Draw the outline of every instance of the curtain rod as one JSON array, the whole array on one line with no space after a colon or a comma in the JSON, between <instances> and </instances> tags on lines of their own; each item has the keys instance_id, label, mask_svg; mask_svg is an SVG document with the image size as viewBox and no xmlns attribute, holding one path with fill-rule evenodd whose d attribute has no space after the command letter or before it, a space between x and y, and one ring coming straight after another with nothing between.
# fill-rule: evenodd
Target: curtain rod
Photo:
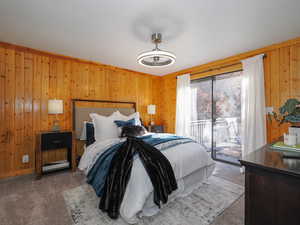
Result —
<instances>
[{"instance_id":1,"label":"curtain rod","mask_svg":"<svg viewBox=\"0 0 300 225\"><path fill-rule=\"evenodd\" d=\"M240 63L241 62L237 63L231 64L225 66L221 66L216 68L209 69L202 71L189 74L192 75L190 76L200 74L212 71L221 69L236 65L239 65Z\"/></svg>"},{"instance_id":2,"label":"curtain rod","mask_svg":"<svg viewBox=\"0 0 300 225\"><path fill-rule=\"evenodd\" d=\"M225 68L236 65L238 65L242 62L237 62L239 63L235 63L231 64L218 67L209 69L202 71L198 72L190 73L191 76L204 73L216 70ZM263 58L265 58L268 56L265 54L263 54ZM177 80L178 75L176 78Z\"/></svg>"}]
</instances>

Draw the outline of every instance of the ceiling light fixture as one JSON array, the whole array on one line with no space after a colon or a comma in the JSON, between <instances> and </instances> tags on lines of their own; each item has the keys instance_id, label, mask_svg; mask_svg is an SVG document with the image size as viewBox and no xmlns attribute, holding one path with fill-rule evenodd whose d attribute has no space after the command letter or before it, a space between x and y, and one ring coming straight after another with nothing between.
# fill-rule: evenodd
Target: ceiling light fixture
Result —
<instances>
[{"instance_id":1,"label":"ceiling light fixture","mask_svg":"<svg viewBox=\"0 0 300 225\"><path fill-rule=\"evenodd\" d=\"M151 35L152 41L155 45L155 48L151 51L145 52L140 54L137 58L138 63L144 66L149 67L162 67L171 65L175 62L176 58L176 56L174 54L167 51L164 51L158 48L158 44L161 43L162 39L162 35L159 33L155 33Z\"/></svg>"}]
</instances>

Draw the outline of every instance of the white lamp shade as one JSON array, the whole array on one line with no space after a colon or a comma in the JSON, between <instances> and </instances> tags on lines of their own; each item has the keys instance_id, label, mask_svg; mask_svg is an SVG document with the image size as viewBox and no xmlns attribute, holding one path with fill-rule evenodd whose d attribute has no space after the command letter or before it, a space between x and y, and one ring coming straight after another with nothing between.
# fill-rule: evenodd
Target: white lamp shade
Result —
<instances>
[{"instance_id":1,"label":"white lamp shade","mask_svg":"<svg viewBox=\"0 0 300 225\"><path fill-rule=\"evenodd\" d=\"M63 100L53 99L49 100L48 101L48 114L62 114L63 112Z\"/></svg>"},{"instance_id":2,"label":"white lamp shade","mask_svg":"<svg viewBox=\"0 0 300 225\"><path fill-rule=\"evenodd\" d=\"M156 105L148 105L147 110L148 114L153 115L156 113Z\"/></svg>"}]
</instances>

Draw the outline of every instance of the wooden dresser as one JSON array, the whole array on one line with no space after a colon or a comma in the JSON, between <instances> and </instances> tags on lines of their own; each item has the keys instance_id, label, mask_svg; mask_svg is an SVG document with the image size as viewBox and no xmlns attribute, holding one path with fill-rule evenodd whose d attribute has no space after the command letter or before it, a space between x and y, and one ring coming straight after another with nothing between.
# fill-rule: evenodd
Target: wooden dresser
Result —
<instances>
[{"instance_id":1,"label":"wooden dresser","mask_svg":"<svg viewBox=\"0 0 300 225\"><path fill-rule=\"evenodd\" d=\"M245 225L300 225L300 159L296 159L284 158L283 153L271 149L268 145L246 156L240 161L243 166L245 166Z\"/></svg>"}]
</instances>

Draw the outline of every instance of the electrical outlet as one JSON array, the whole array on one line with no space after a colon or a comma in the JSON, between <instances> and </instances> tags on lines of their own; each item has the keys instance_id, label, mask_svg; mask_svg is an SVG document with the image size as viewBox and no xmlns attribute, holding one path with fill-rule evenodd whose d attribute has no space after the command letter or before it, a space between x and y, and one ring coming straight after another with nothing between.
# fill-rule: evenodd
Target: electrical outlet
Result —
<instances>
[{"instance_id":1,"label":"electrical outlet","mask_svg":"<svg viewBox=\"0 0 300 225\"><path fill-rule=\"evenodd\" d=\"M23 155L22 159L22 163L29 163L29 155L27 154L25 155Z\"/></svg>"}]
</instances>

